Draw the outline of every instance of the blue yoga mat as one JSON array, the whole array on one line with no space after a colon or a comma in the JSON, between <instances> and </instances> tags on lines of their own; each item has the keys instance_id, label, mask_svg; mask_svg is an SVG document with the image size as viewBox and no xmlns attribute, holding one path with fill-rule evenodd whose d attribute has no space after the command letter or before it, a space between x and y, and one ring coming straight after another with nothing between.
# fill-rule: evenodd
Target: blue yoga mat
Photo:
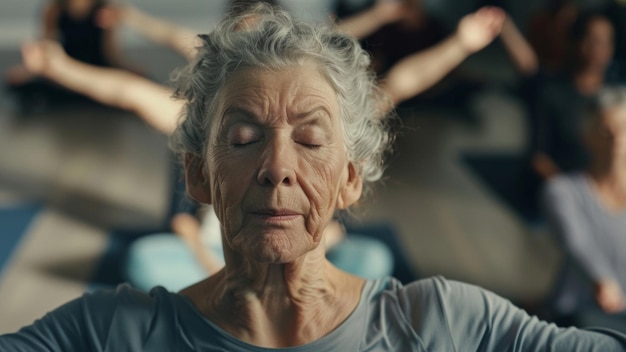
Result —
<instances>
[{"instance_id":1,"label":"blue yoga mat","mask_svg":"<svg viewBox=\"0 0 626 352\"><path fill-rule=\"evenodd\" d=\"M33 220L41 209L41 205L37 203L25 203L21 204L6 206L0 206L0 276L5 268L5 267L20 241L24 236Z\"/></svg>"}]
</instances>

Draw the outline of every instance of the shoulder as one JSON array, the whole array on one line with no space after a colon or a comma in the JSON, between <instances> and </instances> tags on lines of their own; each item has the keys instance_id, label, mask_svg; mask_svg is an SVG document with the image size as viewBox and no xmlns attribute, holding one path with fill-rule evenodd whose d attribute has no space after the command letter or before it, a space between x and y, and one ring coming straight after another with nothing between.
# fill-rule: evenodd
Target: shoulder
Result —
<instances>
[{"instance_id":1,"label":"shoulder","mask_svg":"<svg viewBox=\"0 0 626 352\"><path fill-rule=\"evenodd\" d=\"M162 288L153 289L149 295L125 285L120 285L116 289L95 291L84 295L57 308L32 324L13 334L9 334L0 340L0 350L91 350L95 351L106 350L129 350L128 346L137 347L140 351L150 333L162 321L174 321L171 316L167 319L161 312L168 310L160 307L166 305L166 298L169 293ZM161 333L171 330L162 329Z\"/></svg>"},{"instance_id":2,"label":"shoulder","mask_svg":"<svg viewBox=\"0 0 626 352\"><path fill-rule=\"evenodd\" d=\"M586 176L582 173L572 173L570 174L561 174L554 177L547 181L544 190L544 197L548 197L548 200L556 198L570 198L572 195L580 192L584 185Z\"/></svg>"},{"instance_id":3,"label":"shoulder","mask_svg":"<svg viewBox=\"0 0 626 352\"><path fill-rule=\"evenodd\" d=\"M80 301L82 311L88 316L97 319L106 318L111 324L128 319L134 323L137 328L147 328L151 321L165 309L173 303L171 299L172 294L162 287L155 287L148 293L141 291L126 284L118 285L115 289L100 290L85 294L79 301Z\"/></svg>"},{"instance_id":4,"label":"shoulder","mask_svg":"<svg viewBox=\"0 0 626 352\"><path fill-rule=\"evenodd\" d=\"M508 332L502 327L513 320L519 320L526 316L525 312L517 308L509 301L489 291L473 285L445 279L439 276L428 279L417 281L402 288L398 293L403 308L417 334L427 343L446 344L449 350L458 350L461 346L470 350L478 349L480 345L486 341L497 340Z\"/></svg>"},{"instance_id":5,"label":"shoulder","mask_svg":"<svg viewBox=\"0 0 626 352\"><path fill-rule=\"evenodd\" d=\"M427 346L445 346L445 350L455 351L466 350L505 351L530 351L545 350L548 346L558 351L623 351L626 343L626 336L620 333L603 330L588 331L572 328L564 329L530 316L523 310L515 306L509 301L489 291L476 286L445 279L441 277L435 277L430 279L418 281L403 287L398 291L398 295L407 297L401 301L407 306L406 312L411 318L412 326Z\"/></svg>"},{"instance_id":6,"label":"shoulder","mask_svg":"<svg viewBox=\"0 0 626 352\"><path fill-rule=\"evenodd\" d=\"M451 319L458 323L459 321L455 313L467 312L471 311L474 315L478 315L482 321L487 321L482 319L489 305L494 303L501 304L507 301L492 293L477 286L452 280L448 280L440 276L436 276L431 278L417 281L403 287L398 294L407 305L422 307L429 307L435 311L432 314L440 315L442 319ZM446 323L451 326L451 321Z\"/></svg>"},{"instance_id":7,"label":"shoulder","mask_svg":"<svg viewBox=\"0 0 626 352\"><path fill-rule=\"evenodd\" d=\"M491 316L495 311L512 304L504 299L488 291L473 285L450 280L439 276L417 281L403 287L398 292L399 301L405 313L409 318L413 327L417 328L420 335L426 337L430 335L434 340L446 336L452 341L460 339L465 340L469 344L472 340L471 334L475 336L482 336L491 330L492 321ZM463 336L456 336L460 333L468 333Z\"/></svg>"},{"instance_id":8,"label":"shoulder","mask_svg":"<svg viewBox=\"0 0 626 352\"><path fill-rule=\"evenodd\" d=\"M130 286L127 284L122 284L113 289L106 289L98 290L84 294L81 299L84 307L92 309L102 309L102 307L134 307L140 310L149 310L153 309L158 298L168 294L166 290L158 287L151 290L150 293L146 293Z\"/></svg>"},{"instance_id":9,"label":"shoulder","mask_svg":"<svg viewBox=\"0 0 626 352\"><path fill-rule=\"evenodd\" d=\"M175 334L177 321L174 294L161 287L153 288L148 294L125 284L111 290L102 290L87 294L80 299L82 308L83 322L88 329L97 333L102 344L113 349L126 346L145 346L149 342L164 346L176 340Z\"/></svg>"}]
</instances>

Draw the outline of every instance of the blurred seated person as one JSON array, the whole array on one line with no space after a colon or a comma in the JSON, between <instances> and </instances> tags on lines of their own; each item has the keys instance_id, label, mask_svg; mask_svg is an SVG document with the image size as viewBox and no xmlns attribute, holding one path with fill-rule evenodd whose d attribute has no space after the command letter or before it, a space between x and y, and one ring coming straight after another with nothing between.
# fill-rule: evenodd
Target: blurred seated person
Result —
<instances>
[{"instance_id":1,"label":"blurred seated person","mask_svg":"<svg viewBox=\"0 0 626 352\"><path fill-rule=\"evenodd\" d=\"M590 156L590 162L584 171L560 175L549 180L546 187L544 197L545 206L552 230L566 254L562 272L555 287L554 310L558 316L572 318L572 322L580 326L606 326L626 331L626 221L626 87L603 88L597 95L584 115L585 125L584 141Z\"/></svg>"},{"instance_id":2,"label":"blurred seated person","mask_svg":"<svg viewBox=\"0 0 626 352\"><path fill-rule=\"evenodd\" d=\"M123 285L114 290L100 291L77 298L17 332L0 337L0 350L99 351L143 350L148 351L384 351L457 350L459 345L469 351L533 351L549 349L561 351L616 351L626 349L626 335L608 330L563 329L533 318L501 297L477 287L435 277L404 286L392 278L365 280L338 269L325 259L325 229L338 211L346 210L358 202L364 190L383 175L383 160L392 140L386 119L381 113L381 93L368 69L369 59L356 40L325 27L316 27L292 20L286 13L260 5L239 16L226 17L212 33L200 36L203 42L196 59L176 77L176 96L185 100L184 118L173 134L173 143L185 165L188 193L198 201L212 205L221 224L225 267L215 274L175 294L157 286L147 294ZM256 18L244 32L235 29L250 16Z\"/></svg>"}]
</instances>

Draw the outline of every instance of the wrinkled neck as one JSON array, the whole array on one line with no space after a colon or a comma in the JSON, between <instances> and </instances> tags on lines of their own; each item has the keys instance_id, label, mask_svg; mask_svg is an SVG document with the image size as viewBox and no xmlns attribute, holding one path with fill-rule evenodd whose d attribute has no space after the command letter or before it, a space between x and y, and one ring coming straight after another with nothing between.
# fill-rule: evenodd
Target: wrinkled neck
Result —
<instances>
[{"instance_id":1,"label":"wrinkled neck","mask_svg":"<svg viewBox=\"0 0 626 352\"><path fill-rule=\"evenodd\" d=\"M325 257L325 250L322 245L290 263L273 264L253 262L235 253L226 253L226 267L206 282L207 287L211 287L204 298L206 306L200 308L206 316L232 335L247 342L260 346L273 348L299 345L314 341L326 335L342 323L358 305L364 280L345 273L335 268Z\"/></svg>"}]
</instances>

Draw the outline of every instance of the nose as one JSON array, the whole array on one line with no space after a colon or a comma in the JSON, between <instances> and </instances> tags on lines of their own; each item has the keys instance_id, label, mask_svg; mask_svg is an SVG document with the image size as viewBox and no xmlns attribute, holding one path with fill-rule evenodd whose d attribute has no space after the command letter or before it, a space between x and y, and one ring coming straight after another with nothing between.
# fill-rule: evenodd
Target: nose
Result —
<instances>
[{"instance_id":1,"label":"nose","mask_svg":"<svg viewBox=\"0 0 626 352\"><path fill-rule=\"evenodd\" d=\"M259 184L266 186L291 186L295 184L296 180L296 173L297 157L296 152L291 144L291 139L276 137L268 143L261 157L261 165L257 177Z\"/></svg>"}]
</instances>

